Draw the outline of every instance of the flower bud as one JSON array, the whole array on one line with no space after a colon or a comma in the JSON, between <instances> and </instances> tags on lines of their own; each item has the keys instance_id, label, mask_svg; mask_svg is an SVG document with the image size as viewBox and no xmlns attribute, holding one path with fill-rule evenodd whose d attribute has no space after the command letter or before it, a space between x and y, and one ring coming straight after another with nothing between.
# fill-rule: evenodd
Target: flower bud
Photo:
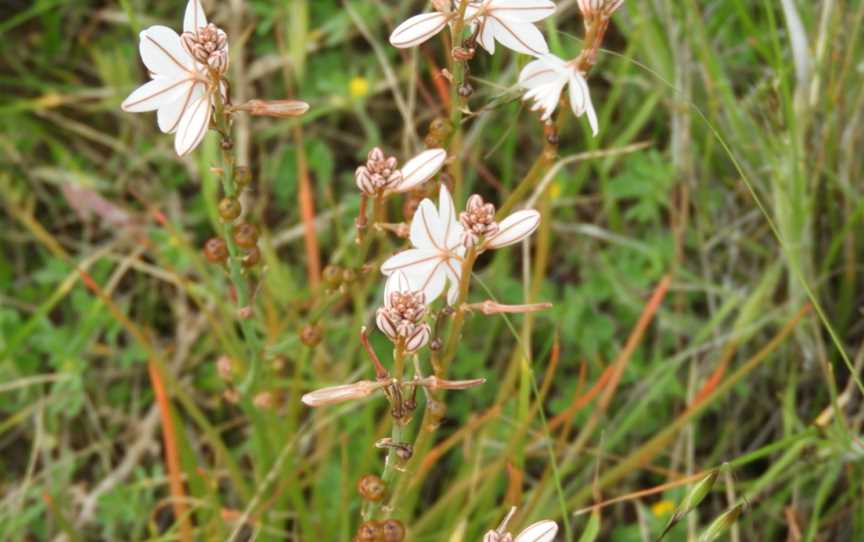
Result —
<instances>
[{"instance_id":1,"label":"flower bud","mask_svg":"<svg viewBox=\"0 0 864 542\"><path fill-rule=\"evenodd\" d=\"M357 485L357 490L363 499L369 501L379 501L383 499L386 492L386 484L379 476L372 474L367 474L359 479Z\"/></svg>"},{"instance_id":2,"label":"flower bud","mask_svg":"<svg viewBox=\"0 0 864 542\"><path fill-rule=\"evenodd\" d=\"M305 102L294 100L273 100L267 101L254 99L234 108L237 110L244 111L256 116L267 116L279 118L285 118L296 117L302 115L308 111L309 105Z\"/></svg>"},{"instance_id":3,"label":"flower bud","mask_svg":"<svg viewBox=\"0 0 864 542\"><path fill-rule=\"evenodd\" d=\"M308 393L301 397L301 401L308 406L315 407L336 404L351 400L364 398L372 394L372 393L383 386L380 383L371 381L359 381L351 384L334 386L322 388Z\"/></svg>"},{"instance_id":4,"label":"flower bud","mask_svg":"<svg viewBox=\"0 0 864 542\"><path fill-rule=\"evenodd\" d=\"M220 263L226 261L229 255L226 243L222 238L213 237L206 242L204 246L204 254L207 260L213 263Z\"/></svg>"},{"instance_id":5,"label":"flower bud","mask_svg":"<svg viewBox=\"0 0 864 542\"><path fill-rule=\"evenodd\" d=\"M228 198L226 197L221 200L218 206L219 215L224 221L229 222L238 218L242 211L242 207L239 201L235 197Z\"/></svg>"},{"instance_id":6,"label":"flower bud","mask_svg":"<svg viewBox=\"0 0 864 542\"><path fill-rule=\"evenodd\" d=\"M233 366L233 362L229 356L223 355L218 358L217 363L217 372L219 376L222 380L229 381L233 380L234 375Z\"/></svg>"},{"instance_id":7,"label":"flower bud","mask_svg":"<svg viewBox=\"0 0 864 542\"><path fill-rule=\"evenodd\" d=\"M253 401L253 405L257 408L263 410L269 410L273 408L276 404L276 400L275 395L271 392L261 392L254 396Z\"/></svg>"},{"instance_id":8,"label":"flower bud","mask_svg":"<svg viewBox=\"0 0 864 542\"><path fill-rule=\"evenodd\" d=\"M234 231L234 240L237 245L245 249L250 249L256 247L259 235L258 228L252 224L246 223L242 223L237 225Z\"/></svg>"}]
</instances>

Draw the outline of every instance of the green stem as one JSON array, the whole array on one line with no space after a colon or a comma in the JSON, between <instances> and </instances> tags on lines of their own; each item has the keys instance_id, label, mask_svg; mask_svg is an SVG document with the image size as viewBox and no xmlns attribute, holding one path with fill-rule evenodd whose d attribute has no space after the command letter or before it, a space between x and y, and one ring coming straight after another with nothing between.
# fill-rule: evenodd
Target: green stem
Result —
<instances>
[{"instance_id":1,"label":"green stem","mask_svg":"<svg viewBox=\"0 0 864 542\"><path fill-rule=\"evenodd\" d=\"M248 282L243 275L240 250L234 239L234 224L230 221L224 221L223 226L223 236L229 252L228 265L230 278L236 293L237 302L240 309L251 308L251 296ZM247 317L241 317L240 325L248 352L248 363L246 375L238 388L241 394L248 397L254 392L260 371L260 341L256 330ZM221 154L222 162L222 185L225 198L237 198L238 189L234 176L236 161L231 145L223 145ZM225 110L225 106L221 94L217 92L215 100L215 113L214 118L217 131L225 138L230 139L229 115Z\"/></svg>"}]
</instances>

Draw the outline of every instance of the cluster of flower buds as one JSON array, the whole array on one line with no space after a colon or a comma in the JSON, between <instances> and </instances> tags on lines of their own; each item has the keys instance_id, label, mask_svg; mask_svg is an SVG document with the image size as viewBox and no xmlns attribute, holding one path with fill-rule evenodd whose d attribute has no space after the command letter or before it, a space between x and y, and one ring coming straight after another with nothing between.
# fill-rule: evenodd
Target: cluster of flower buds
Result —
<instances>
[{"instance_id":1,"label":"cluster of flower buds","mask_svg":"<svg viewBox=\"0 0 864 542\"><path fill-rule=\"evenodd\" d=\"M440 170L446 158L446 152L442 149L430 149L422 152L410 160L400 169L396 158L392 156L386 156L382 149L375 147L368 154L366 163L357 168L355 175L356 184L363 194L370 197L383 197L390 194L410 191L428 180Z\"/></svg>"},{"instance_id":2,"label":"cluster of flower buds","mask_svg":"<svg viewBox=\"0 0 864 542\"><path fill-rule=\"evenodd\" d=\"M397 186L402 180L402 172L397 169L398 162L395 156L386 156L380 147L375 147L368 153L366 165L359 166L355 172L355 177L358 188L367 195L373 196L382 192L388 188Z\"/></svg>"},{"instance_id":3,"label":"cluster of flower buds","mask_svg":"<svg viewBox=\"0 0 864 542\"><path fill-rule=\"evenodd\" d=\"M460 213L459 220L464 229L463 234L463 242L467 248L475 246L481 238L496 235L499 230L499 226L495 219L495 206L490 203L484 203L483 199L480 195L474 194L468 200L466 206L466 210Z\"/></svg>"},{"instance_id":4,"label":"cluster of flower buds","mask_svg":"<svg viewBox=\"0 0 864 542\"><path fill-rule=\"evenodd\" d=\"M384 306L379 308L376 314L376 323L380 330L394 343L403 345L407 353L413 353L417 351L428 343L431 332L429 325L424 323L423 319L426 314L425 294L421 291L412 291L406 277L402 273L398 273L396 280L387 281L385 291Z\"/></svg>"},{"instance_id":5,"label":"cluster of flower buds","mask_svg":"<svg viewBox=\"0 0 864 542\"><path fill-rule=\"evenodd\" d=\"M206 25L193 31L186 31L181 36L182 43L195 60L209 67L220 74L224 74L228 67L228 43L226 33L211 22Z\"/></svg>"}]
</instances>

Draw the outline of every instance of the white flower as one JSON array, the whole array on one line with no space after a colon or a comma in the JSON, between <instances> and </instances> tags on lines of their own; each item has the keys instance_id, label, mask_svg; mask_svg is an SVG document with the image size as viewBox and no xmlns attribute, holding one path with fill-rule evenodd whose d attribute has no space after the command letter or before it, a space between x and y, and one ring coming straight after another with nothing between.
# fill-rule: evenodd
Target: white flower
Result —
<instances>
[{"instance_id":1,"label":"white flower","mask_svg":"<svg viewBox=\"0 0 864 542\"><path fill-rule=\"evenodd\" d=\"M382 273L389 277L388 282L398 280L396 273L400 271L406 276L412 290L425 293L425 303L432 303L447 288L447 304L454 304L458 296L465 248L462 243L463 231L457 218L452 198L448 190L442 185L440 191L438 208L428 199L424 199L420 204L413 218L410 229L410 240L414 248L398 253L384 262L381 267Z\"/></svg>"},{"instance_id":2,"label":"white flower","mask_svg":"<svg viewBox=\"0 0 864 542\"><path fill-rule=\"evenodd\" d=\"M469 3L466 12L466 18L472 21L472 25L480 25L478 40L481 46L490 54L495 53L495 41L517 52L537 56L549 53L549 48L540 30L533 24L553 14L556 8L553 2L546 0L484 0Z\"/></svg>"},{"instance_id":3,"label":"white flower","mask_svg":"<svg viewBox=\"0 0 864 542\"><path fill-rule=\"evenodd\" d=\"M175 31L165 26L155 25L140 32L139 51L143 62L150 73L151 80L135 90L124 100L121 106L124 111L133 112L157 111L157 123L162 133L175 133L175 150L181 157L198 146L207 131L212 113L213 99L217 86L224 94L225 90L222 84L213 81L207 67L196 60ZM193 32L207 27L207 21L199 0L190 0L187 5L184 20L184 33Z\"/></svg>"},{"instance_id":4,"label":"white flower","mask_svg":"<svg viewBox=\"0 0 864 542\"><path fill-rule=\"evenodd\" d=\"M542 110L541 120L548 120L557 106L564 86L569 84L569 97L572 110L577 117L586 114L593 133L596 137L598 130L597 117L591 101L588 85L583 75L574 64L566 62L553 54L546 54L526 65L519 76L519 84L529 90L523 95L523 100L534 100L533 111Z\"/></svg>"},{"instance_id":5,"label":"white flower","mask_svg":"<svg viewBox=\"0 0 864 542\"><path fill-rule=\"evenodd\" d=\"M442 149L430 149L422 152L407 162L401 169L397 169L397 161L395 157L387 157L380 148L376 147L369 152L366 164L358 167L355 173L356 184L363 193L371 197L378 196L384 197L390 194L410 191L434 176L442 167L446 159L446 151Z\"/></svg>"},{"instance_id":6,"label":"white flower","mask_svg":"<svg viewBox=\"0 0 864 542\"><path fill-rule=\"evenodd\" d=\"M522 531L514 538L506 529L509 521L515 513L517 508L513 507L497 529L488 531L483 538L483 542L552 542L557 534L558 528L557 524L553 521L549 520L543 520L530 525Z\"/></svg>"},{"instance_id":7,"label":"white flower","mask_svg":"<svg viewBox=\"0 0 864 542\"><path fill-rule=\"evenodd\" d=\"M477 0L468 3L465 14L465 21L473 29L478 29L479 44L490 53L494 54L496 41L517 52L534 55L548 54L548 46L540 30L533 24L553 14L555 10L555 4L548 0ZM411 17L395 28L390 37L390 43L397 48L406 48L419 45L438 33L458 15L455 10L424 13Z\"/></svg>"},{"instance_id":8,"label":"white flower","mask_svg":"<svg viewBox=\"0 0 864 542\"><path fill-rule=\"evenodd\" d=\"M482 246L483 248L496 249L512 245L522 241L532 234L538 227L540 223L540 213L533 209L523 209L515 212L509 215L498 224L498 231L493 235L486 238L486 242Z\"/></svg>"}]
</instances>

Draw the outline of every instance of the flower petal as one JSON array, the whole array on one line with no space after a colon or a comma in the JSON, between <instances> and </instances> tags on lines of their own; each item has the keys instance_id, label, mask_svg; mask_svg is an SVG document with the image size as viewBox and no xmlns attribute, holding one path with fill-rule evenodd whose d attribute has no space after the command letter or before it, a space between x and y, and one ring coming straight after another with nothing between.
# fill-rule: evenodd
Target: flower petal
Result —
<instances>
[{"instance_id":1,"label":"flower petal","mask_svg":"<svg viewBox=\"0 0 864 542\"><path fill-rule=\"evenodd\" d=\"M442 30L450 19L452 15L435 11L414 16L401 23L391 34L389 39L392 46L399 48L409 48L423 43Z\"/></svg>"},{"instance_id":2,"label":"flower petal","mask_svg":"<svg viewBox=\"0 0 864 542\"><path fill-rule=\"evenodd\" d=\"M488 239L486 244L488 248L497 249L519 242L526 238L536 230L540 223L540 213L535 210L531 209L529 210L520 210L510 215L500 222L498 233Z\"/></svg>"},{"instance_id":3,"label":"flower petal","mask_svg":"<svg viewBox=\"0 0 864 542\"><path fill-rule=\"evenodd\" d=\"M447 278L445 262L439 257L432 267L419 273L408 275L409 280L412 284L412 290L424 292L426 304L431 304L444 290Z\"/></svg>"},{"instance_id":4,"label":"flower petal","mask_svg":"<svg viewBox=\"0 0 864 542\"><path fill-rule=\"evenodd\" d=\"M381 271L385 276L389 276L401 270L409 280L409 283L414 284L411 280L411 275L424 274L433 268L438 260L440 260L440 253L436 250L424 250L415 248L402 251L387 259L381 266Z\"/></svg>"},{"instance_id":5,"label":"flower petal","mask_svg":"<svg viewBox=\"0 0 864 542\"><path fill-rule=\"evenodd\" d=\"M199 0L190 0L187 4L184 16L183 28L184 32L194 32L203 27L207 26L208 22L205 13Z\"/></svg>"},{"instance_id":6,"label":"flower petal","mask_svg":"<svg viewBox=\"0 0 864 542\"><path fill-rule=\"evenodd\" d=\"M412 245L416 248L443 251L445 246L445 228L433 203L428 199L423 199L417 209L412 220L410 230L410 238Z\"/></svg>"},{"instance_id":7,"label":"flower petal","mask_svg":"<svg viewBox=\"0 0 864 542\"><path fill-rule=\"evenodd\" d=\"M445 149L431 149L423 152L410 160L401 168L402 181L392 190L396 192L404 192L412 189L428 180L437 173L443 165L447 155Z\"/></svg>"},{"instance_id":8,"label":"flower petal","mask_svg":"<svg viewBox=\"0 0 864 542\"><path fill-rule=\"evenodd\" d=\"M549 520L543 520L529 526L517 535L514 542L552 542L557 534L558 528L557 524L553 521Z\"/></svg>"},{"instance_id":9,"label":"flower petal","mask_svg":"<svg viewBox=\"0 0 864 542\"><path fill-rule=\"evenodd\" d=\"M556 7L554 3L548 0L493 0L490 10L497 16L525 22L536 22L541 20L554 14Z\"/></svg>"},{"instance_id":10,"label":"flower petal","mask_svg":"<svg viewBox=\"0 0 864 542\"><path fill-rule=\"evenodd\" d=\"M518 81L520 85L529 89L561 80L566 81L568 76L568 71L566 67L566 63L555 55L549 54L541 57L527 64L520 73Z\"/></svg>"},{"instance_id":11,"label":"flower petal","mask_svg":"<svg viewBox=\"0 0 864 542\"><path fill-rule=\"evenodd\" d=\"M401 271L398 271L390 275L385 283L384 300L384 305L389 307L391 294L397 292L401 293L410 291L410 284L405 274Z\"/></svg>"},{"instance_id":12,"label":"flower petal","mask_svg":"<svg viewBox=\"0 0 864 542\"><path fill-rule=\"evenodd\" d=\"M121 108L126 112L142 112L156 110L179 100L182 94L192 81L181 79L159 76L134 90L122 103Z\"/></svg>"},{"instance_id":13,"label":"flower petal","mask_svg":"<svg viewBox=\"0 0 864 542\"><path fill-rule=\"evenodd\" d=\"M590 92L584 77L574 70L570 77L569 96L572 110L577 117L587 113L589 124L595 137L598 133L598 120L590 96Z\"/></svg>"},{"instance_id":14,"label":"flower petal","mask_svg":"<svg viewBox=\"0 0 864 542\"><path fill-rule=\"evenodd\" d=\"M439 198L438 215L443 226L443 235L442 239L443 247L447 250L452 250L461 244L463 229L458 220L453 200L446 186L442 184L439 193Z\"/></svg>"},{"instance_id":15,"label":"flower petal","mask_svg":"<svg viewBox=\"0 0 864 542\"><path fill-rule=\"evenodd\" d=\"M211 97L209 93L206 93L199 98L191 103L184 112L179 122L175 138L175 150L179 156L184 156L198 146L203 138L208 128L211 115Z\"/></svg>"},{"instance_id":16,"label":"flower petal","mask_svg":"<svg viewBox=\"0 0 864 542\"><path fill-rule=\"evenodd\" d=\"M481 23L482 25L481 31L479 37L479 44L491 55L495 53L494 25L488 17L484 17Z\"/></svg>"},{"instance_id":17,"label":"flower petal","mask_svg":"<svg viewBox=\"0 0 864 542\"><path fill-rule=\"evenodd\" d=\"M139 51L143 62L150 72L157 75L179 77L177 76L185 75L193 70L194 60L182 45L179 35L173 30L167 27L157 25L144 30L140 34Z\"/></svg>"},{"instance_id":18,"label":"flower petal","mask_svg":"<svg viewBox=\"0 0 864 542\"><path fill-rule=\"evenodd\" d=\"M489 16L486 21L487 25L493 25L492 31L496 40L506 47L521 53L537 56L549 53L548 46L542 33L533 23L523 22Z\"/></svg>"},{"instance_id":19,"label":"flower petal","mask_svg":"<svg viewBox=\"0 0 864 542\"><path fill-rule=\"evenodd\" d=\"M204 91L203 84L195 84L188 80L188 85L183 87L184 91L178 98L171 102L162 106L158 109L157 116L158 126L163 133L175 133L183 114L189 106L201 97Z\"/></svg>"}]
</instances>

